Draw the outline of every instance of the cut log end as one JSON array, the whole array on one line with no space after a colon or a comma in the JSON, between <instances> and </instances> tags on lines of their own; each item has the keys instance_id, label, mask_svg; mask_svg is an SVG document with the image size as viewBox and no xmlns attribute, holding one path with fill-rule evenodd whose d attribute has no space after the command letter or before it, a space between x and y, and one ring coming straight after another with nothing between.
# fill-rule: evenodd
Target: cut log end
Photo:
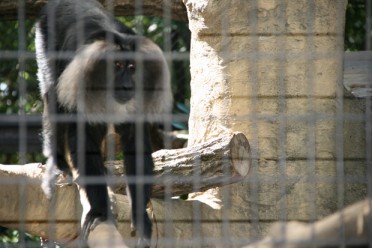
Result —
<instances>
[{"instance_id":1,"label":"cut log end","mask_svg":"<svg viewBox=\"0 0 372 248\"><path fill-rule=\"evenodd\" d=\"M244 134L240 133L235 133L232 139L231 140L230 146L231 152L231 161L236 173L240 176L244 177L247 176L251 165L251 151L249 143L247 139Z\"/></svg>"}]
</instances>

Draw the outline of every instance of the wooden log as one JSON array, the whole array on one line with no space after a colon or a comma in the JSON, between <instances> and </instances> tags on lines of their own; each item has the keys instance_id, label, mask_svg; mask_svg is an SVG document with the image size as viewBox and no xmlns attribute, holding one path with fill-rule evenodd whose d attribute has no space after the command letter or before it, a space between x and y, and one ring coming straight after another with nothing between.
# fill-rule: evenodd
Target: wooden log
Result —
<instances>
[{"instance_id":1,"label":"wooden log","mask_svg":"<svg viewBox=\"0 0 372 248\"><path fill-rule=\"evenodd\" d=\"M248 174L250 165L251 157L249 143L243 133L238 133L231 135L225 135L196 146L181 149L165 150L160 150L152 154L155 164L154 173L156 178L154 183L152 196L156 198L163 198L165 193L168 196L178 196L192 192L203 191L215 187L226 185L240 181ZM123 176L125 172L121 161L106 162L106 166L117 176ZM114 188L114 193L125 194L125 185L121 179Z\"/></svg>"},{"instance_id":2,"label":"wooden log","mask_svg":"<svg viewBox=\"0 0 372 248\"><path fill-rule=\"evenodd\" d=\"M65 184L59 180L53 196L51 200L47 200L40 186L41 182L40 178L44 170L43 165L36 163L20 166L0 165L0 176L1 180L0 195L0 225L24 231L41 237L47 240L56 241L62 244L69 244L69 247L80 247L78 237L80 229L80 217L82 212L77 187L72 184ZM98 224L89 236L88 241L89 247L98 247L102 248L117 247L128 247L124 242L119 232L113 223L104 222ZM128 200L124 198L117 207L114 201L115 208L119 210L119 214L128 220L130 211ZM130 233L129 227L122 231Z\"/></svg>"},{"instance_id":3,"label":"wooden log","mask_svg":"<svg viewBox=\"0 0 372 248\"><path fill-rule=\"evenodd\" d=\"M307 224L293 221L288 223L277 222L271 228L267 237L260 241L245 247L248 248L267 248L282 247L288 248L311 247L330 247L353 246L364 247L363 244L368 246L372 232L372 214L371 210L372 200L367 198L327 217L312 224Z\"/></svg>"},{"instance_id":4,"label":"wooden log","mask_svg":"<svg viewBox=\"0 0 372 248\"><path fill-rule=\"evenodd\" d=\"M193 192L204 191L210 188L222 186L241 181L248 174L251 161L251 153L249 143L243 133L236 133L231 135L225 135L196 146L181 149L161 150L153 153L155 181L152 196L156 198L164 198L165 192L167 196L177 196ZM122 194L126 194L125 185L125 171L122 161L109 161L104 164L111 171L114 176L113 189L115 193ZM19 175L24 175L28 177L41 179L42 173L37 171L41 170L43 166L37 164L39 169L34 168L35 164L27 165L0 165L0 174L2 172ZM65 184L70 182L71 180L62 175L57 180L58 184Z\"/></svg>"},{"instance_id":5,"label":"wooden log","mask_svg":"<svg viewBox=\"0 0 372 248\"><path fill-rule=\"evenodd\" d=\"M132 247L125 243L122 237L116 228L112 223L108 222L103 222L98 225L93 229L88 238L88 242L89 248L101 248L105 247L110 248L121 248Z\"/></svg>"},{"instance_id":6,"label":"wooden log","mask_svg":"<svg viewBox=\"0 0 372 248\"><path fill-rule=\"evenodd\" d=\"M73 186L56 187L56 191L51 201L48 201L40 187L41 182L40 178L44 169L41 164L35 163L21 166L0 165L0 225L16 229L20 229L33 234L53 240L58 240L62 242L71 240L77 237L79 230L79 221L81 214L81 209L78 194L77 187Z\"/></svg>"},{"instance_id":7,"label":"wooden log","mask_svg":"<svg viewBox=\"0 0 372 248\"><path fill-rule=\"evenodd\" d=\"M79 232L81 209L77 188L62 176L58 177L56 191L51 201L46 199L40 187L42 174L44 169L42 165L38 163L23 165L0 165L0 225L23 230L27 232L53 240L57 240L63 243L76 238ZM183 149L159 151L153 154L155 165L155 174L156 180L154 188L154 194L159 197L164 197L165 185L172 183L176 185L165 195L183 194L195 191L223 185L241 180L248 174L250 163L250 150L248 141L243 134L238 133L230 135L226 135L197 146ZM114 201L114 205L117 210L118 221L129 218L129 205L127 199L123 195L117 194L115 198L120 200ZM109 167L113 169L114 173L123 177L123 168L116 163L108 163ZM111 233L112 228L103 222L99 230L106 230ZM157 204L156 212L164 212L163 204ZM120 233L130 233L129 225L125 229ZM96 242L93 234L91 242ZM123 192L121 187L117 192ZM197 183L197 187L192 184ZM187 180L181 178L188 178Z\"/></svg>"},{"instance_id":8,"label":"wooden log","mask_svg":"<svg viewBox=\"0 0 372 248\"><path fill-rule=\"evenodd\" d=\"M133 16L139 14L149 16L156 16L163 17L167 15L166 13L169 9L169 19L170 18L175 20L188 21L187 17L186 8L181 0L163 1L165 0L145 0L141 1L142 5L138 6L135 1L129 0L112 0L114 1L99 0L105 7L110 8L111 2L116 16ZM6 0L4 1L0 1L0 20L17 20L19 17L18 13L20 8L24 10L27 19L33 19L37 17L42 7L46 4L47 0L26 0L23 7L18 5L19 2L12 0ZM140 13L137 12L140 10Z\"/></svg>"},{"instance_id":9,"label":"wooden log","mask_svg":"<svg viewBox=\"0 0 372 248\"><path fill-rule=\"evenodd\" d=\"M345 52L344 63L344 85L347 90L352 94L357 97L368 97L372 96L372 51L363 51L359 52Z\"/></svg>"}]
</instances>

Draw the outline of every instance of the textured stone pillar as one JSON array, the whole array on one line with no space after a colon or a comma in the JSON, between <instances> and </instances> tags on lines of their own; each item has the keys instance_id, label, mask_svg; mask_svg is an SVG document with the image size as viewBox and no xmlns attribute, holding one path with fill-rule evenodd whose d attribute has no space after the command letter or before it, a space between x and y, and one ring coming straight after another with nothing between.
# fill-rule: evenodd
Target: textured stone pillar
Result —
<instances>
[{"instance_id":1,"label":"textured stone pillar","mask_svg":"<svg viewBox=\"0 0 372 248\"><path fill-rule=\"evenodd\" d=\"M261 235L266 229L266 224L279 220L298 220L309 221L321 218L365 196L364 183L344 183L345 176L363 175L365 154L364 122L347 118L350 113L363 117L363 107L358 101L345 95L342 84L343 72L343 41L346 0L259 0L255 1L239 0L224 1L212 0L184 0L188 13L190 29L192 33L191 50L191 93L190 135L189 146L226 133L238 131L245 133L252 146L255 166L245 182L220 189L220 195L224 204L221 214L222 220L228 220L218 232L207 237L226 238L235 244L243 240Z\"/></svg>"}]
</instances>

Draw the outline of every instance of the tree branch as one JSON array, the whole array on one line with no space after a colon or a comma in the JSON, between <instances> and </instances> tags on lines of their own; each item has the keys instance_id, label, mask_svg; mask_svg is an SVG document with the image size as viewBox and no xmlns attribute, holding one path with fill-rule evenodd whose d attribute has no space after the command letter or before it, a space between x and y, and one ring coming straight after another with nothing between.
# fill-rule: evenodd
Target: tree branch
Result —
<instances>
[{"instance_id":1,"label":"tree branch","mask_svg":"<svg viewBox=\"0 0 372 248\"><path fill-rule=\"evenodd\" d=\"M371 208L372 200L367 198L327 217L312 224L306 224L294 221L286 223L280 222L276 223L272 226L268 236L262 240L245 247L248 248L260 247L265 248L272 248L276 247L291 248L310 247L314 246L319 247L336 247L344 245L343 241L350 241L355 243L346 244L347 246L367 244L371 233L371 221L372 217Z\"/></svg>"},{"instance_id":2,"label":"tree branch","mask_svg":"<svg viewBox=\"0 0 372 248\"><path fill-rule=\"evenodd\" d=\"M56 187L56 191L51 201L46 199L40 187L41 179L44 168L41 164L35 163L24 165L0 165L0 178L1 182L0 193L0 225L23 230L27 232L53 240L57 240L61 242L66 242L76 238L79 232L81 209L76 184L66 183L66 178L59 176ZM230 134L209 141L203 144L188 148L169 150L162 150L153 154L155 165L155 173L154 196L164 198L164 195L169 196L184 194L213 187L229 184L243 179L248 173L251 159L249 143L242 133ZM117 179L115 190L116 194L113 205L117 207L117 221L128 223L130 210L127 198L121 194L124 190L122 185L124 171L118 162L109 162L108 166L113 172ZM159 201L154 208L154 213L164 213L164 201ZM119 225L120 233L130 234L129 225ZM100 230L106 230L109 234L113 227L104 223L100 226ZM192 184L196 183L198 188Z\"/></svg>"},{"instance_id":3,"label":"tree branch","mask_svg":"<svg viewBox=\"0 0 372 248\"><path fill-rule=\"evenodd\" d=\"M144 3L140 6L137 6L136 2L131 0L112 0L113 9L116 16L131 16L140 15L153 16L166 17L168 11L170 12L169 17L174 20L187 21L187 17L186 8L181 0L163 1L165 0L145 0L141 2ZM19 18L18 13L22 13L18 9L23 7L17 5L17 1L11 0L0 1L0 20L16 20ZM24 8L25 16L26 19L35 19L38 15L42 7L48 1L44 0L26 0ZM105 7L110 9L108 3L111 1L99 0ZM164 5L169 4L171 5Z\"/></svg>"},{"instance_id":4,"label":"tree branch","mask_svg":"<svg viewBox=\"0 0 372 248\"><path fill-rule=\"evenodd\" d=\"M241 133L237 133L232 135L225 135L196 146L181 149L161 150L153 153L153 157L155 165L154 172L156 178L154 183L152 197L163 199L164 195L177 196L197 191L203 191L212 188L230 184L242 180L248 173L251 159L249 143L245 136ZM106 163L106 165L118 179L113 192L125 195L125 185L121 179L125 172L121 161L114 161Z\"/></svg>"}]
</instances>

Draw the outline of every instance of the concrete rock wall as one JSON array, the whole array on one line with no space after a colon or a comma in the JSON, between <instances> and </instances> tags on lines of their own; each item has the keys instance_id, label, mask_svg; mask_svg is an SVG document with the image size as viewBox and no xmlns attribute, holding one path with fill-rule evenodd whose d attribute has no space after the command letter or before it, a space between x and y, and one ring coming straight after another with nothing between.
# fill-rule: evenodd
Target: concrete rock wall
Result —
<instances>
[{"instance_id":1,"label":"concrete rock wall","mask_svg":"<svg viewBox=\"0 0 372 248\"><path fill-rule=\"evenodd\" d=\"M224 227L217 228L219 233L224 232L236 246L243 240L260 236L264 233L268 224L278 220L298 220L309 221L321 218L352 202L365 197L365 185L361 182L344 183L344 179L350 176L362 176L365 171L365 139L362 102L345 94L342 86L343 70L343 36L346 0L295 0L259 0L255 1L237 0L226 1L212 0L184 0L188 13L190 29L192 33L191 52L191 105L189 146L229 132L239 131L245 133L252 146L255 165L245 182L220 189L220 196L224 204L220 217L229 221ZM346 118L350 113L360 115L360 120Z\"/></svg>"}]
</instances>

